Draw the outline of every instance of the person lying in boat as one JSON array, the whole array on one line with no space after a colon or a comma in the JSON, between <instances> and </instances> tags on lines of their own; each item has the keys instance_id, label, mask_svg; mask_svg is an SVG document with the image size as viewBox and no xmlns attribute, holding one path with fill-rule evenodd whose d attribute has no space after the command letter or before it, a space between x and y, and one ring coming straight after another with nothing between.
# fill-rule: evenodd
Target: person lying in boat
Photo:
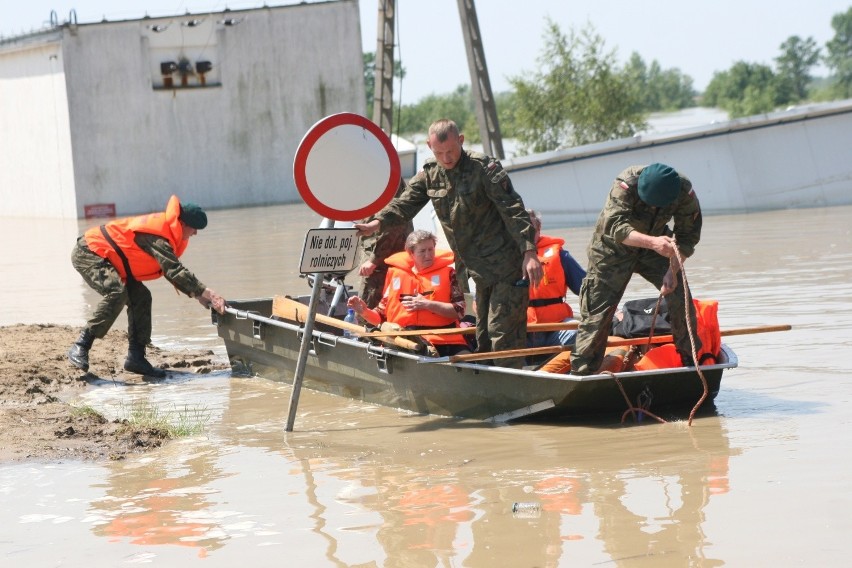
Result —
<instances>
[{"instance_id":1,"label":"person lying in boat","mask_svg":"<svg viewBox=\"0 0 852 568\"><path fill-rule=\"evenodd\" d=\"M597 370L596 374L611 372L615 373L636 370L637 359L641 358L643 349L638 346L613 346L606 348L605 355L600 366ZM539 371L561 374L569 374L571 370L571 351L564 351L555 355L538 368Z\"/></svg>"},{"instance_id":2,"label":"person lying in boat","mask_svg":"<svg viewBox=\"0 0 852 568\"><path fill-rule=\"evenodd\" d=\"M535 232L535 239L538 257L543 269L543 276L538 285L531 285L529 289L530 299L527 311L527 324L553 323L574 321L573 310L564 297L569 289L575 294L579 295L581 285L586 272L563 246L565 240L541 234L541 213L532 209L527 209ZM558 331L527 333L527 347L562 346L573 345L576 335L576 330L556 330Z\"/></svg>"},{"instance_id":3,"label":"person lying in boat","mask_svg":"<svg viewBox=\"0 0 852 568\"><path fill-rule=\"evenodd\" d=\"M407 329L429 329L457 327L466 307L463 292L457 280L453 265L454 257L452 251L436 250L436 236L429 231L415 230L406 239L405 250L387 257L385 261L389 268L386 278L384 293L376 308L371 310L360 296L351 296L347 303L349 308L370 324L376 326L388 323ZM423 336L431 353L443 356L453 355L470 351L464 335L433 335L427 334Z\"/></svg>"}]
</instances>

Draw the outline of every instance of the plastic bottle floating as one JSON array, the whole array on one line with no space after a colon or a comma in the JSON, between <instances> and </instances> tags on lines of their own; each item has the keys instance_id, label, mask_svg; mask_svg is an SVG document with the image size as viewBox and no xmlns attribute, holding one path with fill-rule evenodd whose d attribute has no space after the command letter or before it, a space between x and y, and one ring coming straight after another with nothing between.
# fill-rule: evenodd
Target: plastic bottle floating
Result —
<instances>
[{"instance_id":1,"label":"plastic bottle floating","mask_svg":"<svg viewBox=\"0 0 852 568\"><path fill-rule=\"evenodd\" d=\"M517 518L536 518L540 516L541 512L541 507L539 503L535 502L515 502L512 507L513 516Z\"/></svg>"}]
</instances>

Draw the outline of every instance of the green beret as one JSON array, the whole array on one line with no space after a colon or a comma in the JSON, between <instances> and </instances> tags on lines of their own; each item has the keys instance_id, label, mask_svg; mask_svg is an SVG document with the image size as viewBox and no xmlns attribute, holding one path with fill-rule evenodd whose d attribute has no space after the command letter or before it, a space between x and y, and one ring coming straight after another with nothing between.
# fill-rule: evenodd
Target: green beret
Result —
<instances>
[{"instance_id":1,"label":"green beret","mask_svg":"<svg viewBox=\"0 0 852 568\"><path fill-rule=\"evenodd\" d=\"M654 163L645 167L640 173L638 183L638 191L640 199L649 205L657 207L664 207L672 203L677 198L681 188L681 180L679 175L672 167L659 163Z\"/></svg>"},{"instance_id":2,"label":"green beret","mask_svg":"<svg viewBox=\"0 0 852 568\"><path fill-rule=\"evenodd\" d=\"M207 216L203 209L199 206L191 202L181 203L181 213L180 211L179 219L189 226L197 230L204 229L207 225Z\"/></svg>"}]
</instances>

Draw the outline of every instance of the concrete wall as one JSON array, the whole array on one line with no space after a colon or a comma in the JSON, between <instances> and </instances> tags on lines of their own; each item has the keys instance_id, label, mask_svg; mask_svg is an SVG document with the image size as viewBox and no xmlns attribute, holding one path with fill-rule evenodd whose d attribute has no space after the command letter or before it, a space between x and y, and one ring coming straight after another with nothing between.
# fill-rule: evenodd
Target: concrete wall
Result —
<instances>
[{"instance_id":1,"label":"concrete wall","mask_svg":"<svg viewBox=\"0 0 852 568\"><path fill-rule=\"evenodd\" d=\"M32 180L24 174L33 160L33 148L56 147L57 127L65 135L64 154L73 156L72 181L47 172L37 174L48 195L63 193L74 199L69 206L50 202L49 212L27 196L15 210L0 211L1 215L83 216L85 205L114 202L117 216L162 209L172 193L210 208L256 205L299 200L292 174L293 157L303 135L323 116L344 111L363 114L365 109L358 2L346 1L306 4L209 14L60 27L59 67L54 74L23 78L23 85L7 95L4 81L4 100L14 99L24 115L12 124L27 147L19 152L26 163L0 185L1 198L13 187L33 188ZM180 76L174 75L178 88L164 88L159 66L164 59L194 62L204 58L214 65L203 86L197 73L190 74L187 88L180 87ZM64 79L66 102L65 107L63 124L44 118L49 93L64 91L54 85ZM0 49L0 68L27 64L22 54ZM45 122L37 131L25 128L37 115Z\"/></svg>"},{"instance_id":2,"label":"concrete wall","mask_svg":"<svg viewBox=\"0 0 852 568\"><path fill-rule=\"evenodd\" d=\"M542 211L546 226L593 225L604 204L614 177L627 166L660 162L673 166L691 179L705 213L748 212L774 209L852 204L852 161L848 150L852 145L852 101L842 101L742 119L676 132L604 143L503 161L516 189L522 196L527 206Z\"/></svg>"},{"instance_id":3,"label":"concrete wall","mask_svg":"<svg viewBox=\"0 0 852 568\"><path fill-rule=\"evenodd\" d=\"M47 34L37 39L25 41L0 51L0 217L36 216L60 218L76 218L76 207L69 127L69 117L63 61L59 34Z\"/></svg>"}]
</instances>

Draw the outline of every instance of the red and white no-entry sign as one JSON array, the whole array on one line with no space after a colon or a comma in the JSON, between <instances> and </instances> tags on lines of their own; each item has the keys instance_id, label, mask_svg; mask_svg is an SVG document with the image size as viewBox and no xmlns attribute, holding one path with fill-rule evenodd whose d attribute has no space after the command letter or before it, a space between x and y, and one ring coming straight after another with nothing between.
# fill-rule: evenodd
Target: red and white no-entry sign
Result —
<instances>
[{"instance_id":1,"label":"red and white no-entry sign","mask_svg":"<svg viewBox=\"0 0 852 568\"><path fill-rule=\"evenodd\" d=\"M310 208L324 217L336 221L356 221L376 213L388 204L394 196L400 182L401 168L397 152L387 135L373 122L362 116L352 113L340 113L326 117L318 122L306 133L297 150L293 168L295 184L304 201Z\"/></svg>"}]
</instances>

